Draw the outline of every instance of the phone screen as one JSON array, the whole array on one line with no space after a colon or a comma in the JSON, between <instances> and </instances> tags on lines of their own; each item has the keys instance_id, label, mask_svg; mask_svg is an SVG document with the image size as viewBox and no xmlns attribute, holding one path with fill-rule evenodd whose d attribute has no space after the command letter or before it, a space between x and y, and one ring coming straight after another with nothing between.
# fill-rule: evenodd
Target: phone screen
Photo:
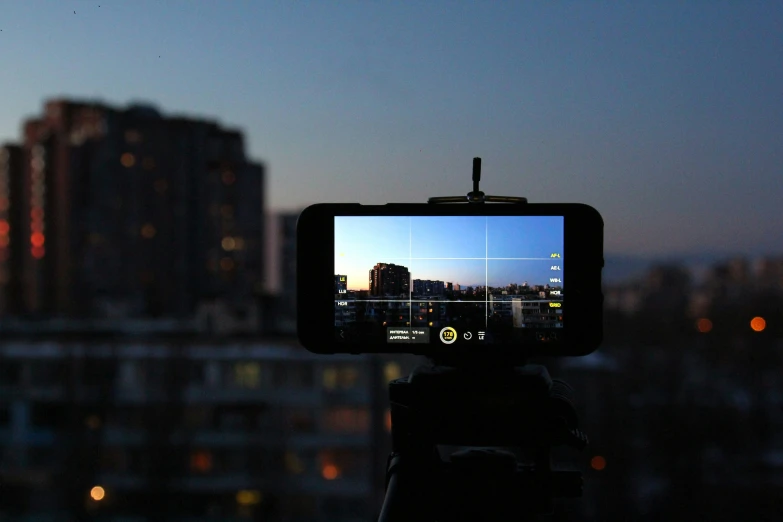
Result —
<instances>
[{"instance_id":1,"label":"phone screen","mask_svg":"<svg viewBox=\"0 0 783 522\"><path fill-rule=\"evenodd\" d=\"M456 216L334 216L334 304L336 339L347 342L388 343L487 344L556 341L564 326L564 301L565 273L563 216Z\"/></svg>"}]
</instances>

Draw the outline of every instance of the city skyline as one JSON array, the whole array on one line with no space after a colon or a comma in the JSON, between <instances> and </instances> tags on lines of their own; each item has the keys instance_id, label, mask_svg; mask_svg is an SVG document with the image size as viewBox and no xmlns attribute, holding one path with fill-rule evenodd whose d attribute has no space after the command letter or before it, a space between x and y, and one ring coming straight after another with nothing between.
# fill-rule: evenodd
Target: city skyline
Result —
<instances>
[{"instance_id":1,"label":"city skyline","mask_svg":"<svg viewBox=\"0 0 783 522\"><path fill-rule=\"evenodd\" d=\"M369 270L378 263L392 263L406 266L414 279L447 281L472 286L504 286L512 282L539 281L544 285L552 277L563 279L563 271L552 272L551 265L562 265L563 258L552 260L552 253L562 253L563 239L563 218L559 216L336 216L335 221L335 273L348 275L349 290L365 290L369 288Z\"/></svg>"},{"instance_id":2,"label":"city skyline","mask_svg":"<svg viewBox=\"0 0 783 522\"><path fill-rule=\"evenodd\" d=\"M440 279L433 279L417 278L411 277L410 283L412 289L414 281L440 281L444 283L444 286L450 284L459 286L460 291L465 290L470 287L474 289L486 287L493 289L501 289L513 285L521 286L526 283L530 288L538 286L562 287L563 282L552 282L548 280L544 282L527 280L511 281L503 283L486 285L484 280L474 284L455 281L451 281ZM350 281L346 280L348 291L366 291L370 288L358 288L352 287Z\"/></svg>"}]
</instances>

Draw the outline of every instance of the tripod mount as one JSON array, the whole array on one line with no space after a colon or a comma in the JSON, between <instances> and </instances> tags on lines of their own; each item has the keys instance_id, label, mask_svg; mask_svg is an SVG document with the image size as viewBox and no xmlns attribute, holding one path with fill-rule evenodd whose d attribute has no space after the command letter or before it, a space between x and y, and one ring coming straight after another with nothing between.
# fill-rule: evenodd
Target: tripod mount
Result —
<instances>
[{"instance_id":1,"label":"tripod mount","mask_svg":"<svg viewBox=\"0 0 783 522\"><path fill-rule=\"evenodd\" d=\"M552 379L544 366L528 365L513 367L500 364L433 360L431 364L417 367L409 376L389 382L391 418L392 450L387 463L386 494L378 522L414 522L511 521L534 520L540 515L553 513L555 499L582 496L582 474L578 471L553 471L550 451L557 446L568 446L581 451L587 444L587 436L579 430L577 414L572 402L573 390L565 382ZM527 203L527 198L488 196L479 190L481 158L473 158L473 190L464 197L429 198L429 203Z\"/></svg>"}]
</instances>

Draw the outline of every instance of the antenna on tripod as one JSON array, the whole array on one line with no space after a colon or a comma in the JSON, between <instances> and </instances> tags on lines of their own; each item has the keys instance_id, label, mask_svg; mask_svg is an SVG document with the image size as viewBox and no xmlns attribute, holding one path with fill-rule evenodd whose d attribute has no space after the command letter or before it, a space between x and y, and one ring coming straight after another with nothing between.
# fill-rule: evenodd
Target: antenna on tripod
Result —
<instances>
[{"instance_id":1,"label":"antenna on tripod","mask_svg":"<svg viewBox=\"0 0 783 522\"><path fill-rule=\"evenodd\" d=\"M479 190L479 185L481 177L481 157L473 157L473 170L472 174L473 190L465 196L456 196L432 197L428 199L428 203L433 204L456 203L472 203L476 204L491 203L500 203L523 204L528 203L527 198L523 197L499 196L485 195L485 193Z\"/></svg>"}]
</instances>

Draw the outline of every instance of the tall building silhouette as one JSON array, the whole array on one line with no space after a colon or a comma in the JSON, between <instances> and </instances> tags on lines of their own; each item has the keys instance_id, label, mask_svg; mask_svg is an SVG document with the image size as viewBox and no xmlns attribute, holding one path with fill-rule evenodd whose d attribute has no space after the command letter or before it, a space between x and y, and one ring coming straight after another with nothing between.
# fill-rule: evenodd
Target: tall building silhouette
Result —
<instances>
[{"instance_id":1,"label":"tall building silhouette","mask_svg":"<svg viewBox=\"0 0 783 522\"><path fill-rule=\"evenodd\" d=\"M392 296L409 295L410 289L410 273L407 267L389 263L378 263L369 272L369 294L375 296Z\"/></svg>"},{"instance_id":2,"label":"tall building silhouette","mask_svg":"<svg viewBox=\"0 0 783 522\"><path fill-rule=\"evenodd\" d=\"M10 228L19 227L24 244L21 274L10 275L20 279L24 310L27 314L70 317L99 316L188 316L200 300L218 296L232 303L249 299L262 288L264 261L263 195L264 166L248 161L240 132L223 129L215 122L162 115L152 107L137 105L119 109L96 103L53 100L45 103L43 114L24 122L21 169L15 175L22 179L21 218Z\"/></svg>"},{"instance_id":3,"label":"tall building silhouette","mask_svg":"<svg viewBox=\"0 0 783 522\"><path fill-rule=\"evenodd\" d=\"M24 239L20 225L23 216L22 212L23 184L20 174L22 166L22 149L18 146L8 144L0 147L0 314L15 314L21 311L22 282L20 276L23 264L23 247Z\"/></svg>"}]
</instances>

